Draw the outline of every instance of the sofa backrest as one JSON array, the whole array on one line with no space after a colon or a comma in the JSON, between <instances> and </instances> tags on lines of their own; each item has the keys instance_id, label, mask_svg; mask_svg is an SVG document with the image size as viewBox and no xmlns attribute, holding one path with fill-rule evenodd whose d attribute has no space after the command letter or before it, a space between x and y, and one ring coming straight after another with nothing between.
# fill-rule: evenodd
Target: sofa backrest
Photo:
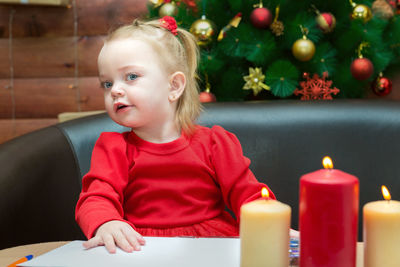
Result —
<instances>
[{"instance_id":1,"label":"sofa backrest","mask_svg":"<svg viewBox=\"0 0 400 267\"><path fill-rule=\"evenodd\" d=\"M55 125L16 138L0 145L0 237L0 249L15 246L40 242L81 239L84 237L74 220L74 208L79 195L80 187L80 175L70 144L61 131Z\"/></svg>"},{"instance_id":2,"label":"sofa backrest","mask_svg":"<svg viewBox=\"0 0 400 267\"><path fill-rule=\"evenodd\" d=\"M392 101L350 100L338 100L334 101L316 101L312 102L292 101L251 102L237 103L214 103L205 105L205 110L199 119L199 124L208 126L219 125L236 134L242 145L244 153L252 161L251 168L259 180L266 183L273 191L279 200L292 206L292 227L298 229L298 220L299 179L302 175L322 168L322 158L327 155L333 159L334 167L354 175L360 179L360 212L359 237L361 241L362 207L366 202L381 199L380 186L385 183L391 191L393 199L400 199L400 166L398 162L400 153L400 103ZM86 173L89 168L89 161L91 150L97 137L101 131L124 131L129 130L117 125L104 114L80 121L75 121L60 126L70 138L79 162L81 174Z\"/></svg>"}]
</instances>

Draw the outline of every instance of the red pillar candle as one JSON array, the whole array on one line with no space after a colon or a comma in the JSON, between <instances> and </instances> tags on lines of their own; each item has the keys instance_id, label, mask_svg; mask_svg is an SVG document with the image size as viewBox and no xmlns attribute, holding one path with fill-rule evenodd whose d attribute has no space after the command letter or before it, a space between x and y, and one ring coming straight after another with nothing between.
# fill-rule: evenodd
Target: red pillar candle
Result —
<instances>
[{"instance_id":1,"label":"red pillar candle","mask_svg":"<svg viewBox=\"0 0 400 267\"><path fill-rule=\"evenodd\" d=\"M319 170L302 176L300 180L299 226L300 232L300 267L356 267L356 252L358 220L359 198L359 183L358 178L354 176L339 170L333 169L332 161L329 157L325 157L323 161L324 169Z\"/></svg>"}]
</instances>

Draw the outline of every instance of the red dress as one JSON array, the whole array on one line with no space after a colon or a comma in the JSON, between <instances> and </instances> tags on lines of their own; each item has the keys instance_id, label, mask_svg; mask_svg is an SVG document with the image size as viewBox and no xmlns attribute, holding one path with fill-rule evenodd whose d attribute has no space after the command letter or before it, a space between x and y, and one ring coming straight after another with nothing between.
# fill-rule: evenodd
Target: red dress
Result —
<instances>
[{"instance_id":1,"label":"red dress","mask_svg":"<svg viewBox=\"0 0 400 267\"><path fill-rule=\"evenodd\" d=\"M145 236L193 236L200 237L223 236L238 236L238 226L241 204L260 198L260 190L266 185L258 182L249 168L250 162L242 153L241 145L235 135L218 126L211 128L197 126L196 132L190 137L183 135L173 142L158 144L148 142L138 137L133 131L122 133L103 133L97 141L93 150L90 171L83 177L81 194L76 207L76 219L86 237L91 238L98 227L109 220L119 220L127 222L137 231ZM231 215L225 211L225 206L232 210L238 219L233 219ZM268 189L273 199L273 193Z\"/></svg>"}]
</instances>

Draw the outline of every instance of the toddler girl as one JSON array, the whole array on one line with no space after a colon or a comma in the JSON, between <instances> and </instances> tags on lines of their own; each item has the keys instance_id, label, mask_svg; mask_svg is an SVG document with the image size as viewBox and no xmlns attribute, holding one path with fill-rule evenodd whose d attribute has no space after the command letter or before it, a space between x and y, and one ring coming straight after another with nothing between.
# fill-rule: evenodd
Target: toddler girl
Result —
<instances>
[{"instance_id":1,"label":"toddler girl","mask_svg":"<svg viewBox=\"0 0 400 267\"><path fill-rule=\"evenodd\" d=\"M238 225L241 205L261 197L260 192L265 185L258 182L249 168L250 161L243 156L241 146L235 135L218 126L207 128L194 124L201 110L196 79L198 52L195 38L185 30L178 28L173 17L165 17L159 20L144 22L136 20L130 25L124 26L111 33L102 48L98 58L99 77L104 93L106 111L115 122L132 129L129 133L102 133L96 143L93 151L90 171L84 176L82 190L76 209L76 220L89 240L83 244L87 248L104 245L110 253L114 253L117 246L128 253L138 249L146 243L142 236L186 236L205 237L238 236ZM234 212L238 221L225 211L225 205Z\"/></svg>"}]
</instances>

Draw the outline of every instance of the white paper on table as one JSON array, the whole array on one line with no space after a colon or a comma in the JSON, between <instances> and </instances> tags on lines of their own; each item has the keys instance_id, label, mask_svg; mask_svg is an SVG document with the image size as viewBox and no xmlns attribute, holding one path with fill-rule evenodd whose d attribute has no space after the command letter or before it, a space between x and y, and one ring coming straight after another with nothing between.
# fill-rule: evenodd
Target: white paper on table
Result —
<instances>
[{"instance_id":1,"label":"white paper on table","mask_svg":"<svg viewBox=\"0 0 400 267\"><path fill-rule=\"evenodd\" d=\"M117 248L116 254L109 254L103 246L85 250L82 245L83 241L73 241L65 245L17 266L48 267L91 267L108 267L112 266L125 267L123 266L158 267L170 266L177 267L221 267L225 266L230 267L239 267L240 263L240 238L216 238L156 237L145 237L146 245L141 247L141 251L136 251L131 253L127 253Z\"/></svg>"}]
</instances>

